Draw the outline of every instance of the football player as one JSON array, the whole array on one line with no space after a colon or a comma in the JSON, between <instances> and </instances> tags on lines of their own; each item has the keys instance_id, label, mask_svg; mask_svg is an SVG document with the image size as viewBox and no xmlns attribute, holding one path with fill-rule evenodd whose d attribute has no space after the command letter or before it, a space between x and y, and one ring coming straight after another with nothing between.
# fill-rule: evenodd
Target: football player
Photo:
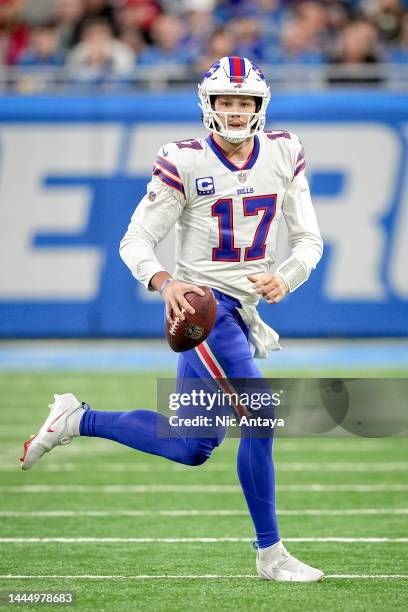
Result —
<instances>
[{"instance_id":1,"label":"football player","mask_svg":"<svg viewBox=\"0 0 408 612\"><path fill-rule=\"evenodd\" d=\"M193 314L193 309L185 297L186 292L203 293L198 284L212 288L218 302L217 321L207 340L194 349L180 354L177 375L181 389L184 380L212 378L241 379L262 379L253 357L265 357L269 350L279 349L278 334L262 321L256 309L260 297L274 305L306 281L321 257L322 243L305 174L304 150L297 136L287 131L265 131L266 111L270 98L270 90L260 69L246 58L224 57L211 66L198 88L204 125L210 133L208 137L169 143L160 148L146 195L138 205L120 247L121 256L137 280L150 290L161 292L168 319L184 318L186 312ZM212 437L191 437L175 434L166 416L152 411L109 412L92 410L69 393L56 397L49 416L39 433L26 443L21 461L23 469L30 469L44 453L78 435L111 439L136 449L188 465L200 465L206 461L225 433ZM241 435L237 456L238 474L257 536L257 572L265 580L312 582L322 580L323 573L290 555L280 539L275 508L275 488L271 436L258 437ZM176 227L176 268L172 277L155 255L155 248L175 223ZM291 255L273 273L278 227L283 216L287 226ZM157 436L158 429L169 432L167 436Z\"/></svg>"}]
</instances>

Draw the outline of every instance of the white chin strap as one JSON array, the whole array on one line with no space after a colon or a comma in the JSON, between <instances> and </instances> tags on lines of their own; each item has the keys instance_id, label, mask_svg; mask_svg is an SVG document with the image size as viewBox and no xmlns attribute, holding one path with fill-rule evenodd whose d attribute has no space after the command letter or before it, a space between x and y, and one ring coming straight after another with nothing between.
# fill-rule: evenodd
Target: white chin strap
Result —
<instances>
[{"instance_id":1,"label":"white chin strap","mask_svg":"<svg viewBox=\"0 0 408 612\"><path fill-rule=\"evenodd\" d=\"M236 144L244 142L250 135L250 133L249 135L245 129L245 131L239 130L227 130L229 131L222 132L218 132L225 140L233 144Z\"/></svg>"}]
</instances>

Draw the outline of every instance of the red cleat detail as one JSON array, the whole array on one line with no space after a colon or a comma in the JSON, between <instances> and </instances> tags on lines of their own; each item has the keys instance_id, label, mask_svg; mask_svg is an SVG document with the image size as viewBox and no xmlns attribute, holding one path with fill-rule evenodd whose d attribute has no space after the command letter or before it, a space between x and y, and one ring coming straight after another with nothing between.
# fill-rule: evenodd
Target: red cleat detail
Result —
<instances>
[{"instance_id":1,"label":"red cleat detail","mask_svg":"<svg viewBox=\"0 0 408 612\"><path fill-rule=\"evenodd\" d=\"M38 433L37 433L28 440L29 441L24 442L24 453L22 457L20 457L20 463L23 464L29 448L34 439L38 436Z\"/></svg>"}]
</instances>

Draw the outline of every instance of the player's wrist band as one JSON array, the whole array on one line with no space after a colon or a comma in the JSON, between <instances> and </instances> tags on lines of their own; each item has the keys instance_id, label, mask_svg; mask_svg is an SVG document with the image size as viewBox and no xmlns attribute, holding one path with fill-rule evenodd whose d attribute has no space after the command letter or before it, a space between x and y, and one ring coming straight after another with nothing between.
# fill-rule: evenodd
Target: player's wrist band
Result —
<instances>
[{"instance_id":1,"label":"player's wrist band","mask_svg":"<svg viewBox=\"0 0 408 612\"><path fill-rule=\"evenodd\" d=\"M164 281L159 290L160 295L162 295L164 290L167 286L170 283L175 279L169 278Z\"/></svg>"},{"instance_id":2,"label":"player's wrist band","mask_svg":"<svg viewBox=\"0 0 408 612\"><path fill-rule=\"evenodd\" d=\"M308 279L310 273L300 261L295 257L291 257L280 265L276 271L284 280L290 292L292 292L296 289Z\"/></svg>"}]
</instances>

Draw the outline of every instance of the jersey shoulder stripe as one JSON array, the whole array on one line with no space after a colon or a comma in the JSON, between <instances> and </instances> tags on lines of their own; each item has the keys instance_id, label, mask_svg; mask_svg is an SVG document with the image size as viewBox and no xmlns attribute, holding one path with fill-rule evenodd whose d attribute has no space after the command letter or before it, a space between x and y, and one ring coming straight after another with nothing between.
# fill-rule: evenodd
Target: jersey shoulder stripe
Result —
<instances>
[{"instance_id":1,"label":"jersey shoulder stripe","mask_svg":"<svg viewBox=\"0 0 408 612\"><path fill-rule=\"evenodd\" d=\"M302 161L304 159L305 155L304 149L303 146L302 146L297 156L296 163L297 166L301 160Z\"/></svg>"},{"instance_id":2,"label":"jersey shoulder stripe","mask_svg":"<svg viewBox=\"0 0 408 612\"><path fill-rule=\"evenodd\" d=\"M160 155L159 154L156 160L156 164L160 165L162 168L166 169L174 175L178 177L180 180L180 175L177 168L175 164L166 159Z\"/></svg>"},{"instance_id":3,"label":"jersey shoulder stripe","mask_svg":"<svg viewBox=\"0 0 408 612\"><path fill-rule=\"evenodd\" d=\"M302 145L301 149L298 154L295 167L294 176L295 177L303 170L304 170L306 166L305 155L303 146Z\"/></svg>"},{"instance_id":4,"label":"jersey shoulder stripe","mask_svg":"<svg viewBox=\"0 0 408 612\"><path fill-rule=\"evenodd\" d=\"M303 170L305 169L306 165L306 163L304 159L303 159L296 168L294 174L294 178Z\"/></svg>"},{"instance_id":5,"label":"jersey shoulder stripe","mask_svg":"<svg viewBox=\"0 0 408 612\"><path fill-rule=\"evenodd\" d=\"M153 176L158 179L167 186L181 193L185 196L185 191L182 178L175 162L168 159L168 155L173 156L175 152L170 143L161 147L158 153L153 169Z\"/></svg>"},{"instance_id":6,"label":"jersey shoulder stripe","mask_svg":"<svg viewBox=\"0 0 408 612\"><path fill-rule=\"evenodd\" d=\"M176 181L176 178L171 176L167 171L166 173L160 168L156 165L153 171L153 176L157 177L161 182L185 195L185 191L182 183L178 178Z\"/></svg>"},{"instance_id":7,"label":"jersey shoulder stripe","mask_svg":"<svg viewBox=\"0 0 408 612\"><path fill-rule=\"evenodd\" d=\"M167 176L174 181L182 184L182 181L179 175L180 174L175 174L173 171L169 170L167 166L166 166L160 162L156 161L154 168L155 169L157 168Z\"/></svg>"}]
</instances>

